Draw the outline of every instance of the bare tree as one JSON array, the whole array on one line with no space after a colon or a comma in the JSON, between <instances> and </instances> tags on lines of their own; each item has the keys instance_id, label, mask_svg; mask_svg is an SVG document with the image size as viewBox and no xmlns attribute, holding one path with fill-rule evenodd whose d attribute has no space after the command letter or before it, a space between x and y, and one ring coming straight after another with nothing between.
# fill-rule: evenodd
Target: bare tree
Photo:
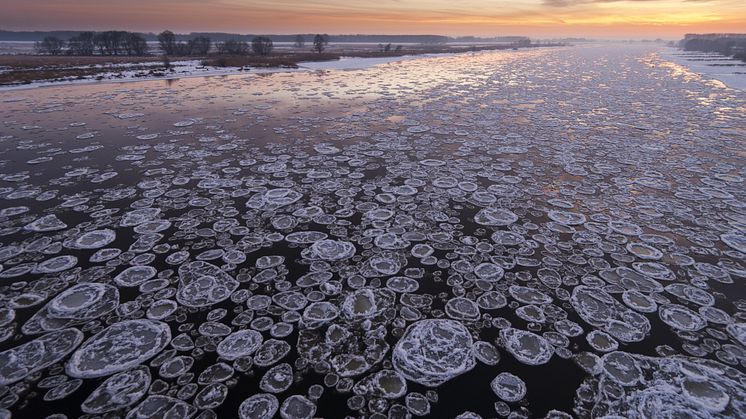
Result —
<instances>
[{"instance_id":1,"label":"bare tree","mask_svg":"<svg viewBox=\"0 0 746 419\"><path fill-rule=\"evenodd\" d=\"M172 51L172 55L181 56L187 56L192 54L192 47L191 43L178 42L174 46Z\"/></svg>"},{"instance_id":2,"label":"bare tree","mask_svg":"<svg viewBox=\"0 0 746 419\"><path fill-rule=\"evenodd\" d=\"M305 45L305 40L304 36L299 34L300 35L296 35L294 45L297 48L303 48Z\"/></svg>"},{"instance_id":3,"label":"bare tree","mask_svg":"<svg viewBox=\"0 0 746 419\"><path fill-rule=\"evenodd\" d=\"M193 39L189 40L190 54L197 55L208 55L211 45L211 39L208 37L200 36Z\"/></svg>"},{"instance_id":4,"label":"bare tree","mask_svg":"<svg viewBox=\"0 0 746 419\"><path fill-rule=\"evenodd\" d=\"M172 55L175 53L176 43L176 38L173 32L166 30L158 35L158 40L161 48L165 55Z\"/></svg>"},{"instance_id":5,"label":"bare tree","mask_svg":"<svg viewBox=\"0 0 746 419\"><path fill-rule=\"evenodd\" d=\"M97 33L92 36L92 46L97 49L100 55L134 55L140 56L148 54L148 46L143 34L123 31L106 31Z\"/></svg>"},{"instance_id":6,"label":"bare tree","mask_svg":"<svg viewBox=\"0 0 746 419\"><path fill-rule=\"evenodd\" d=\"M100 55L106 55L108 41L106 33L95 33L93 41L95 47L99 52Z\"/></svg>"},{"instance_id":7,"label":"bare tree","mask_svg":"<svg viewBox=\"0 0 746 419\"><path fill-rule=\"evenodd\" d=\"M267 37L259 36L261 37L255 37L252 41L252 50L254 54L262 56L266 56L270 54L273 48L273 43L271 39Z\"/></svg>"},{"instance_id":8,"label":"bare tree","mask_svg":"<svg viewBox=\"0 0 746 419\"><path fill-rule=\"evenodd\" d=\"M68 44L68 54L72 55L87 56L93 55L95 50L94 40L95 32L83 32L69 39Z\"/></svg>"},{"instance_id":9,"label":"bare tree","mask_svg":"<svg viewBox=\"0 0 746 419\"><path fill-rule=\"evenodd\" d=\"M148 50L148 46L146 41L144 37L140 34L136 33L127 32L121 35L121 42L122 48L127 55L131 55L140 56L146 55Z\"/></svg>"},{"instance_id":10,"label":"bare tree","mask_svg":"<svg viewBox=\"0 0 746 419\"><path fill-rule=\"evenodd\" d=\"M122 34L117 31L106 31L95 34L94 43L99 50L100 55L120 55L122 44Z\"/></svg>"},{"instance_id":11,"label":"bare tree","mask_svg":"<svg viewBox=\"0 0 746 419\"><path fill-rule=\"evenodd\" d=\"M136 34L132 33L130 37L130 41L132 44L132 48L135 55L141 56L148 55L149 47L146 40L144 36L140 34Z\"/></svg>"},{"instance_id":12,"label":"bare tree","mask_svg":"<svg viewBox=\"0 0 746 419\"><path fill-rule=\"evenodd\" d=\"M125 45L128 49L130 45L126 45L128 33L123 31L109 31L111 39L111 50L113 55L121 55L127 53L129 52L125 50Z\"/></svg>"},{"instance_id":13,"label":"bare tree","mask_svg":"<svg viewBox=\"0 0 746 419\"><path fill-rule=\"evenodd\" d=\"M243 55L247 54L249 50L249 46L247 42L241 40L229 39L225 41L217 44L216 44L218 52L221 54L236 55Z\"/></svg>"},{"instance_id":14,"label":"bare tree","mask_svg":"<svg viewBox=\"0 0 746 419\"><path fill-rule=\"evenodd\" d=\"M192 39L187 42L178 42L173 45L172 51L172 55L184 56L195 55L207 55L211 47L211 40L207 37L200 36Z\"/></svg>"},{"instance_id":15,"label":"bare tree","mask_svg":"<svg viewBox=\"0 0 746 419\"><path fill-rule=\"evenodd\" d=\"M328 41L328 35L324 34L325 35L317 34L315 37L313 42L314 50L318 52L318 53L322 53L326 48L329 42Z\"/></svg>"},{"instance_id":16,"label":"bare tree","mask_svg":"<svg viewBox=\"0 0 746 419\"><path fill-rule=\"evenodd\" d=\"M56 55L61 54L65 46L65 41L61 39L54 37L48 36L50 37L45 37L42 41L36 42L35 47L36 51L41 54Z\"/></svg>"}]
</instances>

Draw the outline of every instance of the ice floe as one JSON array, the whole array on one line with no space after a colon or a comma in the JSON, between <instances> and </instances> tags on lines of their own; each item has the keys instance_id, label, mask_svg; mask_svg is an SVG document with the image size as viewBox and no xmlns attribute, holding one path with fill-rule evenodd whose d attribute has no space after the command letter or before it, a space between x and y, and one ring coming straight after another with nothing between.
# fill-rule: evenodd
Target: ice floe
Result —
<instances>
[{"instance_id":1,"label":"ice floe","mask_svg":"<svg viewBox=\"0 0 746 419\"><path fill-rule=\"evenodd\" d=\"M432 319L419 321L410 326L394 348L392 355L393 363L396 370L409 380L430 387L435 387L457 376L467 372L475 366L475 361L472 349L473 343L471 335L467 329L459 322L451 320L436 320Z\"/></svg>"},{"instance_id":2,"label":"ice floe","mask_svg":"<svg viewBox=\"0 0 746 419\"><path fill-rule=\"evenodd\" d=\"M74 377L89 378L106 376L135 367L158 354L167 345L171 338L171 331L167 324L151 320L126 320L110 326L86 341L71 357L66 366L67 373Z\"/></svg>"}]
</instances>

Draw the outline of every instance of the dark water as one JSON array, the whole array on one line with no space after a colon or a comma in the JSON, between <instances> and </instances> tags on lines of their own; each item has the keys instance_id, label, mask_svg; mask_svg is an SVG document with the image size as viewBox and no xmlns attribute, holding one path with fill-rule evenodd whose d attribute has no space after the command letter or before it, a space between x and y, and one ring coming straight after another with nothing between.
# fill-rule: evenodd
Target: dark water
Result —
<instances>
[{"instance_id":1,"label":"dark water","mask_svg":"<svg viewBox=\"0 0 746 419\"><path fill-rule=\"evenodd\" d=\"M317 417L400 417L407 399L370 386L377 374L393 370L411 392L430 399L430 417L455 417L467 411L486 417L551 415L653 417L672 415L738 417L744 413L746 291L743 286L746 219L744 95L659 59L651 49L632 47L586 47L483 54L411 61L360 71L233 76L158 82L72 86L0 92L0 264L1 319L0 405L15 417L82 416L81 405L108 377L133 367L118 368L110 350L92 351L114 369L83 378L69 367L104 328L129 320L167 325L171 338L188 334L196 348L173 352L195 362L178 377L165 377L157 364L169 344L134 365L150 365L150 394L109 410L120 417L154 394L176 398L187 384L204 390L197 377L209 367L221 361L237 369L221 385L227 395L208 407L188 394L181 403L196 417L236 417L244 400L263 391L259 384L269 367L288 362L295 376L291 385L276 395L279 404L322 385L324 393L312 403ZM20 354L12 349L56 330L52 324L36 332L22 326L50 309L59 293L86 282L116 287L119 296L110 309L91 318L69 318L65 327L81 330L82 341L38 371L18 372L17 364L36 370L34 356L50 355L55 349L35 348ZM288 354L266 366L251 365L252 353L235 362L215 352L226 333L214 335L197 330L211 319L231 333L254 328L268 341L272 334L258 323L235 323L242 316L293 325L291 334L275 337L291 345ZM422 341L432 364L407 367L395 359L408 349L402 337L427 318L462 328L472 342L486 342L501 358L493 366L479 360L453 336L440 343ZM229 277L228 294L202 305L193 304L185 291L196 260L204 260ZM252 310L245 299L293 290L307 297L299 309L286 308L276 302ZM515 400L502 400L490 384L500 373L510 373L523 382L526 392ZM117 237L85 250L69 244L90 231L113 230ZM152 266L155 274L127 287L114 278L133 265ZM366 356L368 367L348 378L334 357L346 354ZM368 314L345 309L345 300L375 290L375 310ZM51 377L63 384L80 378L80 388L57 400L45 400ZM339 311L334 319L319 323L308 317L309 306L324 301ZM416 291L380 290L395 276L406 276L418 284ZM78 259L57 272L38 271L46 260L67 254ZM292 232L322 232L329 242L292 243ZM162 319L147 313L149 306L163 301L174 301L175 311ZM306 286L298 279L310 272L330 272L326 283ZM33 227L37 219L52 215L64 225L45 232ZM339 326L350 333L340 344L324 339L324 332ZM588 341L590 332L604 334L618 349L605 349ZM160 211L131 224L125 214L144 207ZM487 291L506 298L497 308L477 304ZM103 247L123 251L108 261L89 261ZM448 377L439 386L423 386L440 366ZM479 279L480 264L500 267L501 275ZM163 235L146 247L130 248L134 242L153 234ZM283 256L279 266L259 267L263 256ZM315 334L312 349L298 344L300 334ZM493 233L512 231L517 241L502 243ZM453 309L458 301L476 310L476 317ZM348 383L350 389L324 382L331 374ZM169 263L168 256L186 250L186 260ZM530 332L516 342L506 342L507 335ZM163 284L153 292L140 288L158 281ZM629 299L655 302L652 309ZM432 254L414 254L416 245ZM685 371L704 369L697 378ZM343 246L324 251L321 244ZM410 376L412 367L426 378ZM544 313L534 319L524 311Z\"/></svg>"}]
</instances>

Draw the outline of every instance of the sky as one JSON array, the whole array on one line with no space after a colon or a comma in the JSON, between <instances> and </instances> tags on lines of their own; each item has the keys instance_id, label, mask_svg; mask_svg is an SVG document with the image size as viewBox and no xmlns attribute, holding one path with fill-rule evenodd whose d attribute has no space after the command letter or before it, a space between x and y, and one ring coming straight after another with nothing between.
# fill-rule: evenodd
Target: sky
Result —
<instances>
[{"instance_id":1,"label":"sky","mask_svg":"<svg viewBox=\"0 0 746 419\"><path fill-rule=\"evenodd\" d=\"M113 29L155 32L167 29L177 32L209 31L260 34L324 33L335 34L422 34L494 36L522 35L540 38L579 36L599 38L651 38L678 39L686 33L707 32L746 32L746 0L419 0L119 0L0 0L0 30L104 30Z\"/></svg>"}]
</instances>

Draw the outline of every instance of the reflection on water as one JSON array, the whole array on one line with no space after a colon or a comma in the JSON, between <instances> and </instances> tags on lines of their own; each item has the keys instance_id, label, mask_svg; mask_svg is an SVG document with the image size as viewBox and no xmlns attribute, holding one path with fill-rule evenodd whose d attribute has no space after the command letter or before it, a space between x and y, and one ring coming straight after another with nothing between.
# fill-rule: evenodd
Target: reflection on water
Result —
<instances>
[{"instance_id":1,"label":"reflection on water","mask_svg":"<svg viewBox=\"0 0 746 419\"><path fill-rule=\"evenodd\" d=\"M719 87L655 55L650 48L605 46L492 52L391 63L365 70L265 74L36 89L4 94L0 116L0 407L19 416L108 414L131 417L251 417L374 416L487 417L517 415L664 417L744 416L746 225L744 94Z\"/></svg>"}]
</instances>

